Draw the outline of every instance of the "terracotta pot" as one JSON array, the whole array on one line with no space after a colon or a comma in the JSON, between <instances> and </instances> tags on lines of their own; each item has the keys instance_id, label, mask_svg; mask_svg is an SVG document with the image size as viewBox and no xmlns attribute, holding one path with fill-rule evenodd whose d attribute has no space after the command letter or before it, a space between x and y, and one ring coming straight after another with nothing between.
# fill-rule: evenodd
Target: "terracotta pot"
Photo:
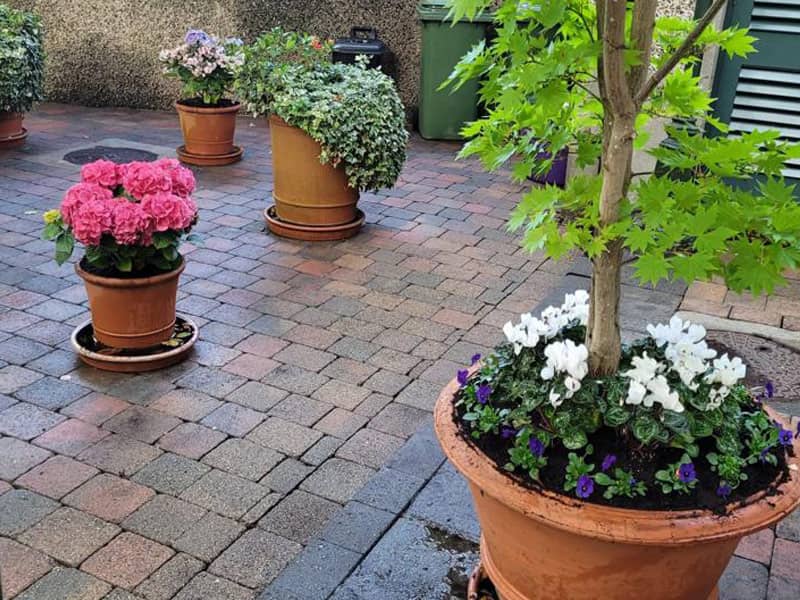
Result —
<instances>
[{"instance_id":1,"label":"terracotta pot","mask_svg":"<svg viewBox=\"0 0 800 600\"><path fill-rule=\"evenodd\" d=\"M348 185L346 174L342 165L336 168L319 162L320 144L300 129L289 125L277 116L272 115L269 120L271 133L274 185L273 194L277 215L281 220L298 225L313 226L334 226L348 224L357 219L356 206L360 193Z\"/></svg>"},{"instance_id":2,"label":"terracotta pot","mask_svg":"<svg viewBox=\"0 0 800 600\"><path fill-rule=\"evenodd\" d=\"M75 265L76 272L84 281L89 300L95 339L107 346L129 349L153 346L169 339L172 335L176 317L176 302L178 279L185 267L184 261L173 271L149 277L137 278L118 278L98 276L82 269L79 263Z\"/></svg>"},{"instance_id":3,"label":"terracotta pot","mask_svg":"<svg viewBox=\"0 0 800 600\"><path fill-rule=\"evenodd\" d=\"M240 107L239 103L223 107L197 107L184 104L180 100L174 104L178 112L184 139L184 147L187 154L201 156L215 156L230 155L235 152L234 143L234 137L236 122L236 116Z\"/></svg>"},{"instance_id":4,"label":"terracotta pot","mask_svg":"<svg viewBox=\"0 0 800 600\"><path fill-rule=\"evenodd\" d=\"M650 600L700 600L717 598L717 583L741 538L771 525L785 517L800 504L800 475L797 468L798 458L791 459L790 479L779 486L777 495L757 494L725 516L717 516L707 511L653 511L622 509L583 502L578 499L547 491L532 491L515 482L480 451L460 436L454 419L453 397L460 385L454 380L442 392L434 410L436 433L447 457L468 480L481 526L481 563L503 600L604 600L643 598ZM800 457L800 443L795 442L795 454Z\"/></svg>"},{"instance_id":5,"label":"terracotta pot","mask_svg":"<svg viewBox=\"0 0 800 600\"><path fill-rule=\"evenodd\" d=\"M23 123L24 113L10 112L6 112L0 111L0 143L7 140L15 140L21 137L24 133Z\"/></svg>"}]
</instances>

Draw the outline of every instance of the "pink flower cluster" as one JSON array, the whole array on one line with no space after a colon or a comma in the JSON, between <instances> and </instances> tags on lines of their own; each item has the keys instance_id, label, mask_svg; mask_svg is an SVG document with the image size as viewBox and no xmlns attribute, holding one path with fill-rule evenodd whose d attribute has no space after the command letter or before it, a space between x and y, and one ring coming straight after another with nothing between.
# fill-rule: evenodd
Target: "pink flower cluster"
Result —
<instances>
[{"instance_id":1,"label":"pink flower cluster","mask_svg":"<svg viewBox=\"0 0 800 600\"><path fill-rule=\"evenodd\" d=\"M117 243L127 245L150 245L154 233L169 231L179 232L190 228L196 216L197 208L190 196L196 186L193 173L174 159L162 159L155 162L133 162L119 165L107 160L99 160L81 167L81 182L71 187L66 193L61 205L62 220L71 228L76 239L87 246L98 246L104 234L111 235Z\"/></svg>"}]
</instances>

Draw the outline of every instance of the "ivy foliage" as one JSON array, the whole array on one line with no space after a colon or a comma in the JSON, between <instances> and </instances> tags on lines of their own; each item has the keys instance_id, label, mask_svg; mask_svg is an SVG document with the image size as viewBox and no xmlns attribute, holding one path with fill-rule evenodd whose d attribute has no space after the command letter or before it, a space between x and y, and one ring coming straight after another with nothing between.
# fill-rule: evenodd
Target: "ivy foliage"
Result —
<instances>
[{"instance_id":1,"label":"ivy foliage","mask_svg":"<svg viewBox=\"0 0 800 600\"><path fill-rule=\"evenodd\" d=\"M249 111L255 114L275 114L291 125L302 129L322 145L321 162L344 167L350 186L360 190L374 190L394 186L405 160L408 135L405 125L405 111L392 79L378 70L367 68L363 60L355 64L333 64L328 61L329 53L312 36L273 30L245 49L245 63L237 77L235 89Z\"/></svg>"},{"instance_id":2,"label":"ivy foliage","mask_svg":"<svg viewBox=\"0 0 800 600\"><path fill-rule=\"evenodd\" d=\"M509 228L522 233L524 247L531 251L543 249L554 259L578 249L592 259L604 252L612 241L620 240L631 254L637 277L645 283L679 279L688 282L721 276L734 291L768 292L786 283L783 273L800 265L800 205L795 201L796 190L782 179L781 171L786 160L800 158L800 145L790 145L774 131L708 137L687 127L670 131L676 147L649 150L666 168L666 173L633 180L623 201L619 221L601 226L598 202L603 173L581 175L570 180L564 190L551 186L531 188L511 214ZM481 42L462 58L445 85L456 87L473 78L480 78L480 94L488 113L462 130L468 141L460 156L478 156L488 170L508 164L516 181L548 171L558 150L570 147L580 167L596 165L601 154L605 108L599 94L598 65L602 50L596 23L596 6L593 0L560 0L523 2L503 0L495 12L496 37L488 44ZM721 30L710 26L699 36L692 50L640 106L636 122L636 146L641 148L647 140L646 124L654 117L705 123L708 131L727 129L710 114L712 100L694 70L705 47L718 46L730 57L745 57L754 51L755 38L739 26ZM653 39L658 50L650 60L657 69L681 44L696 23L675 17L657 18ZM471 18L494 3L489 0L451 0L452 18ZM628 2L626 68L642 63L638 52L630 49L631 12L634 4Z\"/></svg>"},{"instance_id":3,"label":"ivy foliage","mask_svg":"<svg viewBox=\"0 0 800 600\"><path fill-rule=\"evenodd\" d=\"M4 4L0 4L0 112L28 112L34 103L43 100L44 54L42 44L42 27L39 17L32 13L14 9Z\"/></svg>"}]
</instances>

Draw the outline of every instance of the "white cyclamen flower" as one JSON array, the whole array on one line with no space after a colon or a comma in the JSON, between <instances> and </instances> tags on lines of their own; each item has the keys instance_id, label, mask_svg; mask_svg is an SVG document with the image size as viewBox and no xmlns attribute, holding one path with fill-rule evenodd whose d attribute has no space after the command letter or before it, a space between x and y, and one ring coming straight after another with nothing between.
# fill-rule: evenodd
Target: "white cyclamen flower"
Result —
<instances>
[{"instance_id":1,"label":"white cyclamen flower","mask_svg":"<svg viewBox=\"0 0 800 600\"><path fill-rule=\"evenodd\" d=\"M746 367L740 357L729 358L727 353L713 361L713 371L705 377L705 381L710 384L719 383L728 388L733 386L746 376Z\"/></svg>"},{"instance_id":2,"label":"white cyclamen flower","mask_svg":"<svg viewBox=\"0 0 800 600\"><path fill-rule=\"evenodd\" d=\"M696 376L706 372L709 367L707 361L716 356L716 351L708 347L704 340L706 333L705 327L682 320L674 315L670 320L669 325L648 325L647 330L658 346L666 346L664 352L666 358L670 361L672 368L679 376L684 384L692 390L696 390L699 384L695 380Z\"/></svg>"},{"instance_id":3,"label":"white cyclamen flower","mask_svg":"<svg viewBox=\"0 0 800 600\"><path fill-rule=\"evenodd\" d=\"M567 294L561 309L566 317L567 322L574 320L578 320L580 324L585 326L588 322L589 310L589 294L584 290L577 290L572 294Z\"/></svg>"},{"instance_id":4,"label":"white cyclamen flower","mask_svg":"<svg viewBox=\"0 0 800 600\"><path fill-rule=\"evenodd\" d=\"M645 353L642 357L637 356L632 359L633 368L624 373L624 376L630 379L628 394L625 403L650 407L657 402L665 408L676 412L682 412L684 408L680 401L678 393L670 390L668 382L662 373L665 369L665 365L649 357Z\"/></svg>"},{"instance_id":5,"label":"white cyclamen flower","mask_svg":"<svg viewBox=\"0 0 800 600\"><path fill-rule=\"evenodd\" d=\"M544 353L547 360L545 367L541 371L540 376L545 380L553 379L558 374L566 374L564 385L566 389L565 398L570 398L580 389L582 380L588 373L588 350L584 344L577 345L571 340L552 342L545 348ZM552 399L553 393L551 391L551 404L557 406Z\"/></svg>"}]
</instances>

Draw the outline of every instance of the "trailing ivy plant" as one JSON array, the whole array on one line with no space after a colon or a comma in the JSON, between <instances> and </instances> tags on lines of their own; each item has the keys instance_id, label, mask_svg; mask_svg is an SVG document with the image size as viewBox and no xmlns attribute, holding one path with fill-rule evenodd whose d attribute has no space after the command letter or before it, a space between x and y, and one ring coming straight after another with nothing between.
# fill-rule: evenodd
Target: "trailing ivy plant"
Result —
<instances>
[{"instance_id":1,"label":"trailing ivy plant","mask_svg":"<svg viewBox=\"0 0 800 600\"><path fill-rule=\"evenodd\" d=\"M4 4L0 4L0 112L28 112L34 103L43 100L43 87L44 55L42 45L42 27L39 17L32 13L14 9Z\"/></svg>"},{"instance_id":2,"label":"trailing ivy plant","mask_svg":"<svg viewBox=\"0 0 800 600\"><path fill-rule=\"evenodd\" d=\"M663 279L691 281L722 277L733 291L769 292L785 283L783 272L800 264L800 208L781 173L785 160L800 157L800 147L782 141L778 132L756 131L739 135L707 137L687 128L670 130L677 147L650 151L667 167L667 174L634 179L631 166L634 149L646 142L646 125L652 117L685 119L725 133L726 127L710 114L712 100L694 69L704 49L716 45L731 57L746 57L752 52L755 39L739 26L720 30L710 25L726 0L715 0L699 21L655 17L657 0L526 0L451 0L453 18L472 17L491 4L498 4L495 21L498 36L488 44L481 42L459 62L448 83L455 86L479 76L487 115L464 128L468 141L461 156L477 155L490 170L510 162L516 180L549 170L553 156L566 146L575 150L579 167L599 163L599 173L576 176L562 190L554 186L532 187L511 214L510 229L522 232L525 248L558 258L574 250L583 251L593 262L590 313L585 339L592 376L617 374L622 356L619 323L620 275L623 260L632 262L639 280L654 284ZM688 170L692 175L679 181L670 175Z\"/></svg>"},{"instance_id":3,"label":"trailing ivy plant","mask_svg":"<svg viewBox=\"0 0 800 600\"><path fill-rule=\"evenodd\" d=\"M362 59L354 65L329 63L330 46L306 34L291 33L276 29L266 34L245 49L245 61L238 74L235 89L247 109L255 115L273 114L306 132L322 146L320 161L335 166L342 165L352 188L363 190L375 190L393 186L405 161L408 134L405 125L405 111L392 79L378 70L368 68Z\"/></svg>"}]
</instances>

